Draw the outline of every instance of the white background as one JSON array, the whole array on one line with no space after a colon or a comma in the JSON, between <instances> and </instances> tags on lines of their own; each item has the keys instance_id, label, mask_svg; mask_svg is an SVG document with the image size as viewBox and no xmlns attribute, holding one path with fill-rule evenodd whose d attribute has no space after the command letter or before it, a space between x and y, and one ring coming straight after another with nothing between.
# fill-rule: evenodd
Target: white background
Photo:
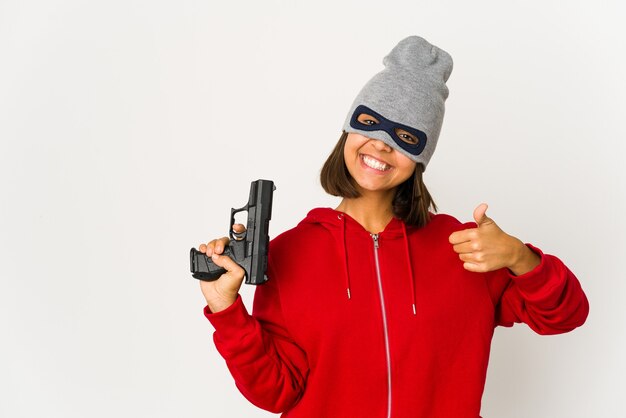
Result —
<instances>
[{"instance_id":1,"label":"white background","mask_svg":"<svg viewBox=\"0 0 626 418\"><path fill-rule=\"evenodd\" d=\"M402 37L417 34L448 51L454 59L446 118L437 151L425 175L440 210L467 222L479 202L490 203L489 215L506 231L562 258L580 279L590 299L591 313L585 326L565 336L539 337L523 325L496 331L482 413L487 418L541 417L550 418L626 417L626 323L624 265L625 159L626 35L622 2L582 1L276 1L124 0L96 1L0 0L0 417L268 417L241 397L211 340L212 328L202 315L203 297L188 271L188 248L227 232L229 209L245 204L251 180L267 178L277 182L271 231L273 236L295 225L314 206L335 206L339 201L324 194L317 180L321 165L337 140L348 108L362 85L382 67L382 58ZM244 300L250 305L253 288L244 288Z\"/></svg>"}]
</instances>

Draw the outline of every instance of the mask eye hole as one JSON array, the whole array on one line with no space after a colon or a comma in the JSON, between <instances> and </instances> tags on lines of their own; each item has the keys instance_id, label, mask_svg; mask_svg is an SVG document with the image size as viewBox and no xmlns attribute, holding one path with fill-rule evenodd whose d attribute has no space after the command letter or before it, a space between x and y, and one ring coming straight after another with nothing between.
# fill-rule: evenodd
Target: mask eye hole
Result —
<instances>
[{"instance_id":1,"label":"mask eye hole","mask_svg":"<svg viewBox=\"0 0 626 418\"><path fill-rule=\"evenodd\" d=\"M404 142L411 145L416 145L419 143L419 139L414 135L404 130L399 128L395 128L395 133L398 138Z\"/></svg>"},{"instance_id":2,"label":"mask eye hole","mask_svg":"<svg viewBox=\"0 0 626 418\"><path fill-rule=\"evenodd\" d=\"M370 126L376 125L380 123L378 119L375 117L371 115L365 113L361 113L357 118L358 122L365 125Z\"/></svg>"}]
</instances>

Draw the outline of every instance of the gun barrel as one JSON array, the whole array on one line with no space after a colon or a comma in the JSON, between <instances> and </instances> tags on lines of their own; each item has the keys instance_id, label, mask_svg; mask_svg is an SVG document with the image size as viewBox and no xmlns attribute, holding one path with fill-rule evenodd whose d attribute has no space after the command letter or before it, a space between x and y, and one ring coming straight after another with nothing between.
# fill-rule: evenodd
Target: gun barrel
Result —
<instances>
[{"instance_id":1,"label":"gun barrel","mask_svg":"<svg viewBox=\"0 0 626 418\"><path fill-rule=\"evenodd\" d=\"M267 260L269 249L269 222L271 217L273 198L273 192L275 189L274 182L267 180L257 180L255 193L256 192L254 221L253 244L250 269L248 279L250 284L258 284L263 283L268 280L265 274L267 266Z\"/></svg>"}]
</instances>

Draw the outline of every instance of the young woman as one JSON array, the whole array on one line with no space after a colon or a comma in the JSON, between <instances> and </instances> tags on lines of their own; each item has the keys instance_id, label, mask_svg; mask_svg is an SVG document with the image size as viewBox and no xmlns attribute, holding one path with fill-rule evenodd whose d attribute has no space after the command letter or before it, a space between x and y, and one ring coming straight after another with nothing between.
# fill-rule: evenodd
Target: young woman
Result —
<instances>
[{"instance_id":1,"label":"young woman","mask_svg":"<svg viewBox=\"0 0 626 418\"><path fill-rule=\"evenodd\" d=\"M487 205L479 205L474 212L475 224L462 224L450 216L430 213L436 208L421 178L435 147L441 126L452 60L447 53L416 36L402 40L384 59L385 69L373 77L361 90L348 114L341 138L322 169L321 180L326 192L343 198L337 209L314 208L299 225L277 237L271 243L267 274L270 280L256 289L253 312L250 316L238 295L244 271L222 252L229 239L216 239L199 248L228 271L215 282L200 282L207 304L205 314L215 328L214 341L244 396L257 406L287 417L346 417L478 418L494 326L525 322L540 335L567 332L584 323L589 305L577 279L560 260L505 233L486 214Z\"/></svg>"}]
</instances>

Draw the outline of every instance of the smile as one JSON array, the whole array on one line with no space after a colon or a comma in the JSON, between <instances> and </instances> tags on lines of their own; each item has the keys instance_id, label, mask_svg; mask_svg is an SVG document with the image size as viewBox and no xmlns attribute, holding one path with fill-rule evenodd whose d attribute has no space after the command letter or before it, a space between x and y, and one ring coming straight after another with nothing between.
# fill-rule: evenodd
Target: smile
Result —
<instances>
[{"instance_id":1,"label":"smile","mask_svg":"<svg viewBox=\"0 0 626 418\"><path fill-rule=\"evenodd\" d=\"M361 159L366 166L379 171L387 171L393 168L389 165L370 156L366 155L360 155Z\"/></svg>"}]
</instances>

